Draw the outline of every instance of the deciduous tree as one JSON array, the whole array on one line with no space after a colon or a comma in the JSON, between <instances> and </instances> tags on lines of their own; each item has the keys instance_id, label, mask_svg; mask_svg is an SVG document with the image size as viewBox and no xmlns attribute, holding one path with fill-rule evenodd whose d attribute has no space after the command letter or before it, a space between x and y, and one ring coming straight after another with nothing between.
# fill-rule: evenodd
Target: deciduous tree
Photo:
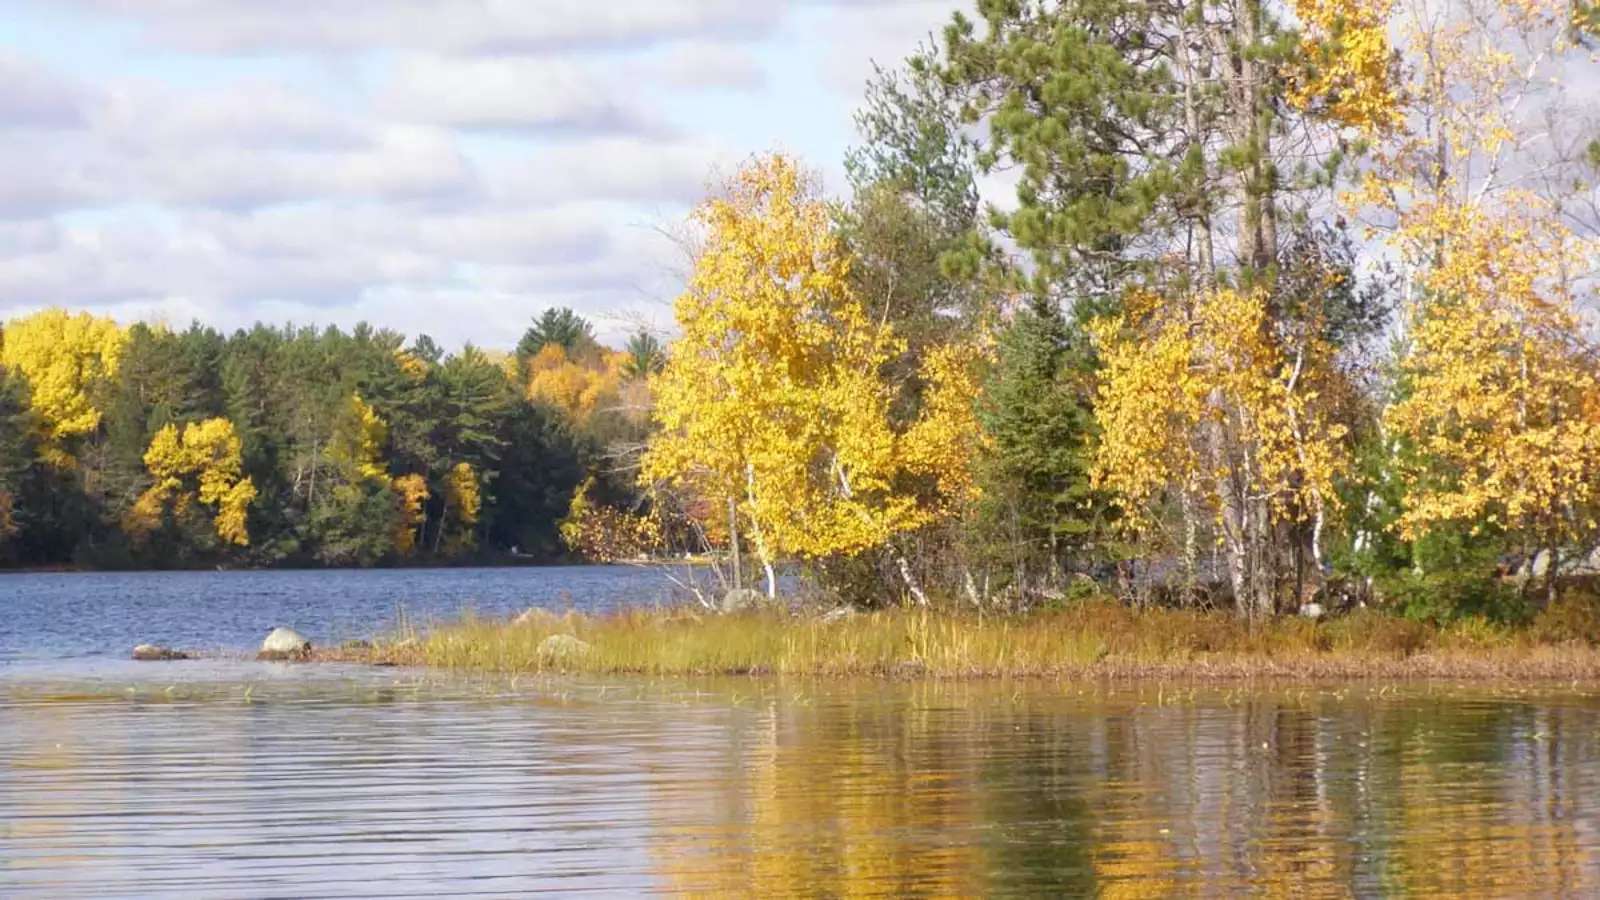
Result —
<instances>
[{"instance_id":1,"label":"deciduous tree","mask_svg":"<svg viewBox=\"0 0 1600 900\"><path fill-rule=\"evenodd\" d=\"M970 395L954 385L963 372L953 353L929 368L934 392L946 392L910 430L917 430L921 446L890 426L891 391L879 371L900 347L890 327L868 319L848 277L851 263L830 228L829 212L795 162L775 155L752 161L730 184L725 195L700 206L695 218L707 231L688 288L674 307L683 334L656 385L657 431L643 459L643 478L691 487L715 509L731 509L765 569L769 594L775 590L773 567L780 558L854 554L927 524L941 514L906 486L906 478L921 475L937 479L942 490L962 492L968 483L966 457L976 442L971 430L961 433L960 415L971 420Z\"/></svg>"}]
</instances>

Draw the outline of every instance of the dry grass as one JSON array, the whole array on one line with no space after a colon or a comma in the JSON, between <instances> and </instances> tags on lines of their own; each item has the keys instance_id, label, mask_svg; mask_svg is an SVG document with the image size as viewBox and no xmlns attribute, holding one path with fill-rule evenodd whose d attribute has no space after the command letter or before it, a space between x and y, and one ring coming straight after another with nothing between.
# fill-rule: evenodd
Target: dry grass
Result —
<instances>
[{"instance_id":1,"label":"dry grass","mask_svg":"<svg viewBox=\"0 0 1600 900\"><path fill-rule=\"evenodd\" d=\"M1600 680L1600 651L1584 641L1544 636L1538 627L1516 630L1472 618L1440 628L1367 610L1321 623L1289 617L1252 628L1226 614L1168 610L1137 611L1111 602L1090 602L1066 610L1020 617L995 617L914 611L882 611L833 620L774 612L708 616L688 609L631 611L603 616L533 612L514 622L473 617L372 648L318 654L318 658L510 673L564 671L658 675L759 674L966 678L1013 676L1388 678L1421 677ZM584 643L559 649L546 642L554 635L567 635Z\"/></svg>"}]
</instances>

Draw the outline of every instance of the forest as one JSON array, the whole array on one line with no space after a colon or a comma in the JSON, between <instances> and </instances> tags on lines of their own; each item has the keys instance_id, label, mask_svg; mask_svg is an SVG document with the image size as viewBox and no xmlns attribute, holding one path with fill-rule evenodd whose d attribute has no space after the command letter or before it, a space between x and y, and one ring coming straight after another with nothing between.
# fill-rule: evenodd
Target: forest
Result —
<instances>
[{"instance_id":1,"label":"forest","mask_svg":"<svg viewBox=\"0 0 1600 900\"><path fill-rule=\"evenodd\" d=\"M659 362L660 347L646 336L629 344L635 356L599 346L588 322L565 309L550 310L534 321L512 354L491 354L472 347L447 355L425 335L410 341L389 330L255 326L228 336L197 324L182 331L49 309L4 324L4 381L0 385L0 546L10 564L90 566L299 565L358 566L415 561L550 561L566 554L557 526L588 471L601 474L586 490L600 500L633 493L601 461L608 445L643 433L645 421L626 398L643 391L643 374Z\"/></svg>"},{"instance_id":2,"label":"forest","mask_svg":"<svg viewBox=\"0 0 1600 900\"><path fill-rule=\"evenodd\" d=\"M362 565L471 560L694 558L714 564L718 585L776 593L780 571L800 571L833 596L858 604L1025 609L1106 593L1132 604L1230 608L1246 619L1363 603L1438 622L1468 615L1517 621L1590 575L1600 536L1600 375L1592 321L1600 139L1591 100L1598 19L1593 7L1551 0L1455 0L1438 8L1365 0L1225 3L983 0L866 86L842 191L830 193L802 159L764 153L713 187L685 226L692 261L670 334L638 333L622 351L603 347L572 310L546 310L508 354L442 348L383 329L174 330L51 309L4 323L0 352L0 558L13 565Z\"/></svg>"}]
</instances>

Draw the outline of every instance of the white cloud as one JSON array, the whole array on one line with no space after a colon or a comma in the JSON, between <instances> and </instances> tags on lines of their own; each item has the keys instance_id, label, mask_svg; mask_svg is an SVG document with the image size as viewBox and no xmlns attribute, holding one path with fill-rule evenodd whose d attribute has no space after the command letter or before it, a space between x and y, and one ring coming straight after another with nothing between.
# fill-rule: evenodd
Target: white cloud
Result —
<instances>
[{"instance_id":1,"label":"white cloud","mask_svg":"<svg viewBox=\"0 0 1600 900\"><path fill-rule=\"evenodd\" d=\"M739 44L698 41L675 45L654 68L653 75L676 87L722 89L757 91L767 83L766 73L759 59Z\"/></svg>"},{"instance_id":2,"label":"white cloud","mask_svg":"<svg viewBox=\"0 0 1600 900\"><path fill-rule=\"evenodd\" d=\"M643 134L665 131L665 126L607 81L598 66L551 58L450 58L427 55L407 55L396 63L380 103L382 111L396 118L476 129L527 130L579 135L620 133Z\"/></svg>"},{"instance_id":3,"label":"white cloud","mask_svg":"<svg viewBox=\"0 0 1600 900\"><path fill-rule=\"evenodd\" d=\"M61 129L78 127L83 123L85 108L90 101L89 94L78 85L61 78L34 62L0 48L0 119L10 129Z\"/></svg>"},{"instance_id":4,"label":"white cloud","mask_svg":"<svg viewBox=\"0 0 1600 900\"><path fill-rule=\"evenodd\" d=\"M546 146L517 157L498 159L482 169L489 194L498 204L544 206L586 200L625 201L647 206L689 206L703 196L711 169L729 164L741 155L714 141L700 139L660 142L615 137Z\"/></svg>"},{"instance_id":5,"label":"white cloud","mask_svg":"<svg viewBox=\"0 0 1600 900\"><path fill-rule=\"evenodd\" d=\"M72 0L86 10L134 23L149 40L171 47L214 53L319 52L401 48L456 52L503 54L638 45L654 41L718 34L749 34L769 29L783 15L783 4L742 0L612 0L606 4L585 0L467 0L387 0L379 7L313 0L143 0L133 5L122 0Z\"/></svg>"},{"instance_id":6,"label":"white cloud","mask_svg":"<svg viewBox=\"0 0 1600 900\"><path fill-rule=\"evenodd\" d=\"M641 317L660 322L681 285L680 252L657 229L674 229L711 180L754 152L801 143L813 166L836 166L869 56L892 62L945 19L950 4L928 0L755 2L742 0L388 0L379 12L338 0L4 0L18 43L28 40L31 15L52 29L52 39L0 52L0 318L50 303L236 328L258 319L350 324L362 318L445 341L507 346L537 310L561 303L592 317L603 335L621 337Z\"/></svg>"}]
</instances>

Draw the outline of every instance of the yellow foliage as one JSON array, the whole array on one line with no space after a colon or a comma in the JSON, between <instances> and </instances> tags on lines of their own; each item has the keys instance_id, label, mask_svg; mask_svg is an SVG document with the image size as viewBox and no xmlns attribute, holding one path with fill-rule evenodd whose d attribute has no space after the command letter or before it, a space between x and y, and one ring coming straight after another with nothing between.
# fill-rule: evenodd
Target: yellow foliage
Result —
<instances>
[{"instance_id":1,"label":"yellow foliage","mask_svg":"<svg viewBox=\"0 0 1600 900\"><path fill-rule=\"evenodd\" d=\"M145 466L155 483L137 500L125 518L125 528L137 537L145 535L159 525L164 511L170 508L182 515L196 501L215 510L213 526L223 541L241 546L248 546L247 510L257 493L251 478L243 476L242 445L230 420L217 418L187 425L180 436L177 426L169 425L157 432L144 455Z\"/></svg>"},{"instance_id":2,"label":"yellow foliage","mask_svg":"<svg viewBox=\"0 0 1600 900\"><path fill-rule=\"evenodd\" d=\"M15 501L11 492L0 489L0 543L13 537L18 533L19 529L15 520Z\"/></svg>"},{"instance_id":3,"label":"yellow foliage","mask_svg":"<svg viewBox=\"0 0 1600 900\"><path fill-rule=\"evenodd\" d=\"M1532 123L1528 117L1560 83L1582 52L1569 27L1573 8L1567 0L1490 0L1482 3L1434 4L1389 4L1387 29L1401 49L1405 64L1398 68L1393 96L1399 101L1398 122L1370 152L1359 189L1347 199L1351 206L1372 205L1404 221L1417 203L1476 205L1519 179L1509 176L1517 154L1552 136L1548 122ZM1350 21L1365 24L1367 13L1358 13ZM1545 165L1547 160L1526 160L1521 165ZM1317 4L1342 0L1301 0ZM1386 0L1362 0L1383 5Z\"/></svg>"},{"instance_id":4,"label":"yellow foliage","mask_svg":"<svg viewBox=\"0 0 1600 900\"><path fill-rule=\"evenodd\" d=\"M1586 189L1559 176L1530 176L1548 164L1546 144L1555 137L1559 105L1541 111L1537 127L1530 127L1529 110L1544 106L1583 52L1570 28L1573 6L1560 0L1500 0L1464 5L1394 5L1392 31L1406 48L1404 99L1407 126L1375 147L1359 191L1350 200L1371 220L1389 223L1388 241L1404 269L1404 342L1397 397L1382 418L1399 451L1394 463L1406 489L1396 529L1411 540L1446 522L1513 532L1547 546L1594 536L1597 486L1600 482L1600 387L1593 372L1595 349L1583 337L1572 286L1593 269L1593 247L1563 225L1562 194ZM1542 183L1550 195L1541 199L1527 194L1527 185Z\"/></svg>"},{"instance_id":5,"label":"yellow foliage","mask_svg":"<svg viewBox=\"0 0 1600 900\"><path fill-rule=\"evenodd\" d=\"M337 463L355 472L361 478L388 479L388 471L383 459L383 448L388 439L388 426L370 405L366 404L358 394L352 394L346 403L341 420L337 423L328 448L329 456Z\"/></svg>"},{"instance_id":6,"label":"yellow foliage","mask_svg":"<svg viewBox=\"0 0 1600 900\"><path fill-rule=\"evenodd\" d=\"M923 400L923 415L914 422L900 441L902 463L910 473L933 476L938 490L938 500L954 512L960 505L977 500L980 493L975 480L974 464L977 454L987 447L989 439L978 421L975 400L981 392L979 372L987 359L986 348L975 342L961 342L931 347L921 364L921 375L927 386Z\"/></svg>"},{"instance_id":7,"label":"yellow foliage","mask_svg":"<svg viewBox=\"0 0 1600 900\"><path fill-rule=\"evenodd\" d=\"M1235 528L1222 520L1226 505L1265 502L1275 519L1300 521L1337 504L1332 480L1345 464L1344 427L1330 421L1317 399L1331 376L1328 348L1314 344L1292 354L1271 334L1265 294L1218 290L1195 297L1186 316L1181 305L1131 304L1150 311L1146 317L1105 319L1093 326L1103 365L1096 415L1103 434L1091 472L1095 484L1120 496L1130 527L1149 527L1156 504L1165 497L1186 494L1217 520L1219 536Z\"/></svg>"},{"instance_id":8,"label":"yellow foliage","mask_svg":"<svg viewBox=\"0 0 1600 900\"><path fill-rule=\"evenodd\" d=\"M456 463L446 474L444 488L445 518L454 524L457 533L452 541L453 549L458 550L470 547L475 541L474 530L479 520L482 500L479 478L471 465L465 462Z\"/></svg>"},{"instance_id":9,"label":"yellow foliage","mask_svg":"<svg viewBox=\"0 0 1600 900\"><path fill-rule=\"evenodd\" d=\"M595 503L590 495L594 484L592 476L583 482L573 496L566 516L558 527L564 544L584 559L599 562L638 558L660 549L663 531L659 518L653 514L643 516Z\"/></svg>"},{"instance_id":10,"label":"yellow foliage","mask_svg":"<svg viewBox=\"0 0 1600 900\"><path fill-rule=\"evenodd\" d=\"M549 405L561 410L574 422L580 424L588 422L597 411L617 406L622 380L621 368L626 355L602 349L594 363L571 359L560 344L546 344L528 362L526 395L529 400Z\"/></svg>"},{"instance_id":11,"label":"yellow foliage","mask_svg":"<svg viewBox=\"0 0 1600 900\"><path fill-rule=\"evenodd\" d=\"M1412 312L1409 349L1401 364L1405 393L1386 413L1386 425L1416 449L1399 460L1408 489L1398 527L1405 537L1415 538L1437 523L1454 522L1532 533L1546 541L1573 539L1593 533L1600 482L1600 380L1594 371L1594 349L1583 340L1570 295L1557 273L1579 269L1582 249L1541 203L1524 197L1520 207L1497 210L1494 215L1462 206L1431 207L1413 217L1409 226L1418 246L1429 248L1431 264L1423 274L1424 299Z\"/></svg>"},{"instance_id":12,"label":"yellow foliage","mask_svg":"<svg viewBox=\"0 0 1600 900\"><path fill-rule=\"evenodd\" d=\"M1298 64L1301 71L1290 74L1289 102L1302 109L1319 109L1334 121L1369 133L1393 128L1401 123L1403 113L1399 99L1396 54L1390 43L1387 28L1392 0L1296 0L1294 7L1303 27Z\"/></svg>"},{"instance_id":13,"label":"yellow foliage","mask_svg":"<svg viewBox=\"0 0 1600 900\"><path fill-rule=\"evenodd\" d=\"M888 412L894 389L881 375L882 367L904 347L887 325L869 320L849 281L851 259L832 233L829 212L794 162L778 155L752 161L729 185L727 195L699 206L694 218L708 233L687 289L674 306L682 334L663 371L652 379L659 429L644 457L642 479L685 486L719 510L731 498L762 559L856 553L936 520L945 504L927 501L905 485L906 475L935 475L950 500L972 494L968 462L979 440L971 406L974 383L962 350L941 351L929 358L930 400L922 420L901 435L892 428Z\"/></svg>"},{"instance_id":14,"label":"yellow foliage","mask_svg":"<svg viewBox=\"0 0 1600 900\"><path fill-rule=\"evenodd\" d=\"M419 382L426 378L429 371L429 365L427 361L406 350L396 350L394 355L402 372L413 381Z\"/></svg>"},{"instance_id":15,"label":"yellow foliage","mask_svg":"<svg viewBox=\"0 0 1600 900\"><path fill-rule=\"evenodd\" d=\"M400 515L392 535L392 545L399 556L408 556L414 551L421 527L425 519L425 505L430 496L425 477L418 474L409 474L394 479L390 487L399 500Z\"/></svg>"},{"instance_id":16,"label":"yellow foliage","mask_svg":"<svg viewBox=\"0 0 1600 900\"><path fill-rule=\"evenodd\" d=\"M6 323L0 348L0 364L23 374L29 385L32 408L42 426L44 442L42 455L54 464L68 465L72 462L60 444L64 440L92 433L100 425L101 413L90 398L93 388L115 374L127 333L112 320L83 313L72 315L61 309L50 309Z\"/></svg>"}]
</instances>

